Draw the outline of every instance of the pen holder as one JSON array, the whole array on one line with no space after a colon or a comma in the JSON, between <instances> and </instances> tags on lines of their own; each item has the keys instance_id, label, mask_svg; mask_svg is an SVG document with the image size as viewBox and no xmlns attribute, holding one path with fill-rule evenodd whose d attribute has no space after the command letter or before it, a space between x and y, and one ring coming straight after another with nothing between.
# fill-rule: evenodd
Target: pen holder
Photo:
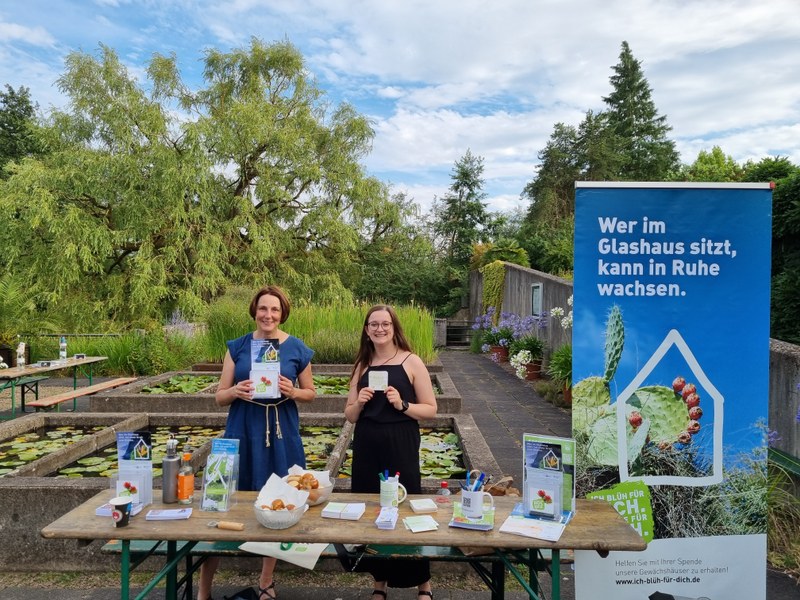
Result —
<instances>
[{"instance_id":1,"label":"pen holder","mask_svg":"<svg viewBox=\"0 0 800 600\"><path fill-rule=\"evenodd\" d=\"M493 508L494 504L492 495L481 490L475 491L461 490L462 502L462 510L465 517L472 519L482 519L484 511L484 498L489 498L489 509Z\"/></svg>"},{"instance_id":2,"label":"pen holder","mask_svg":"<svg viewBox=\"0 0 800 600\"><path fill-rule=\"evenodd\" d=\"M396 507L406 499L407 495L407 489L396 479L391 479L380 482L380 507ZM402 494L400 494L400 490L402 490Z\"/></svg>"}]
</instances>

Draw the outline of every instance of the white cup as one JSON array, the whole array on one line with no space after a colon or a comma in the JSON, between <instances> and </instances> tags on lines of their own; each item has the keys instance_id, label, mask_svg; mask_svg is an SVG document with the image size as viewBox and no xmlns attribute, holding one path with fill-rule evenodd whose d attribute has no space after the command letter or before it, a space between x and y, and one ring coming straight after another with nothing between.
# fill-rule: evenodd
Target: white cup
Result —
<instances>
[{"instance_id":1,"label":"white cup","mask_svg":"<svg viewBox=\"0 0 800 600\"><path fill-rule=\"evenodd\" d=\"M396 507L406 499L407 495L407 489L395 478L390 478L387 480L380 482L380 507ZM402 490L402 497L400 497L400 490Z\"/></svg>"},{"instance_id":2,"label":"white cup","mask_svg":"<svg viewBox=\"0 0 800 600\"><path fill-rule=\"evenodd\" d=\"M482 519L484 511L484 497L489 497L489 504L488 508L494 508L493 496L487 492L481 491L473 491L461 490L462 504L462 510L465 517L472 519Z\"/></svg>"}]
</instances>

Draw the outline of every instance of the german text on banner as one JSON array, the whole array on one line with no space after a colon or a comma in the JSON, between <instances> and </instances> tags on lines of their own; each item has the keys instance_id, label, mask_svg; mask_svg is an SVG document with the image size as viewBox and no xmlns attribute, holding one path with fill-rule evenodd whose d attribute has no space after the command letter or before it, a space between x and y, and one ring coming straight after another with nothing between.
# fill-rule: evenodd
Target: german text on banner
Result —
<instances>
[{"instance_id":1,"label":"german text on banner","mask_svg":"<svg viewBox=\"0 0 800 600\"><path fill-rule=\"evenodd\" d=\"M615 552L604 558L593 552L576 552L576 597L580 600L611 598L621 600L651 598L764 599L766 595L766 500L771 212L770 184L665 184L584 182L576 184L573 355L573 432L576 442L577 495L600 498L612 503L649 544L645 552Z\"/></svg>"}]
</instances>

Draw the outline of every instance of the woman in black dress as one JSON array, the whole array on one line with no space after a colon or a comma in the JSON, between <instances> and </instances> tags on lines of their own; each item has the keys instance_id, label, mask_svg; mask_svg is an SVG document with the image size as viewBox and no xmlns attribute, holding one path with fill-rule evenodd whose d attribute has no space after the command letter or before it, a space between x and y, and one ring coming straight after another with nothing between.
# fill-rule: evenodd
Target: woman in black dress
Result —
<instances>
[{"instance_id":1,"label":"woman in black dress","mask_svg":"<svg viewBox=\"0 0 800 600\"><path fill-rule=\"evenodd\" d=\"M436 417L437 406L428 370L420 358L412 352L394 310L386 305L378 305L371 308L366 315L359 349L352 372L345 416L349 422L355 423L352 470L352 491L358 493L379 493L379 473L387 470L393 475L399 472L399 479L410 494L421 494L421 479L419 463L420 434L418 420ZM416 560L370 561L365 557L361 563L375 578L372 600L384 600L387 587L418 587L418 598L432 599L429 562ZM388 384L384 390L376 390L369 386L370 372L386 372Z\"/></svg>"}]
</instances>

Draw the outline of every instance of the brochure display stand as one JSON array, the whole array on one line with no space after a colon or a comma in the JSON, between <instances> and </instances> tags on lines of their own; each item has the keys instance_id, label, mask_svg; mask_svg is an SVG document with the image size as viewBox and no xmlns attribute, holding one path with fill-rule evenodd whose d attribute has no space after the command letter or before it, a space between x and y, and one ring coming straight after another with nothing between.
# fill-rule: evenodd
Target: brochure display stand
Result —
<instances>
[{"instance_id":1,"label":"brochure display stand","mask_svg":"<svg viewBox=\"0 0 800 600\"><path fill-rule=\"evenodd\" d=\"M218 438L213 440L203 477L203 492L201 504L201 510L227 512L230 508L238 483L239 455L239 440Z\"/></svg>"},{"instance_id":2,"label":"brochure display stand","mask_svg":"<svg viewBox=\"0 0 800 600\"><path fill-rule=\"evenodd\" d=\"M576 505L574 472L575 466L575 439L529 434L523 434L523 502L517 505L500 528L500 532L553 541L558 540L567 524L573 517Z\"/></svg>"},{"instance_id":3,"label":"brochure display stand","mask_svg":"<svg viewBox=\"0 0 800 600\"><path fill-rule=\"evenodd\" d=\"M116 492L117 496L129 496L134 504L150 505L153 501L153 475L151 434L147 431L137 432L116 432L119 470L116 479L112 478L112 487Z\"/></svg>"}]
</instances>

